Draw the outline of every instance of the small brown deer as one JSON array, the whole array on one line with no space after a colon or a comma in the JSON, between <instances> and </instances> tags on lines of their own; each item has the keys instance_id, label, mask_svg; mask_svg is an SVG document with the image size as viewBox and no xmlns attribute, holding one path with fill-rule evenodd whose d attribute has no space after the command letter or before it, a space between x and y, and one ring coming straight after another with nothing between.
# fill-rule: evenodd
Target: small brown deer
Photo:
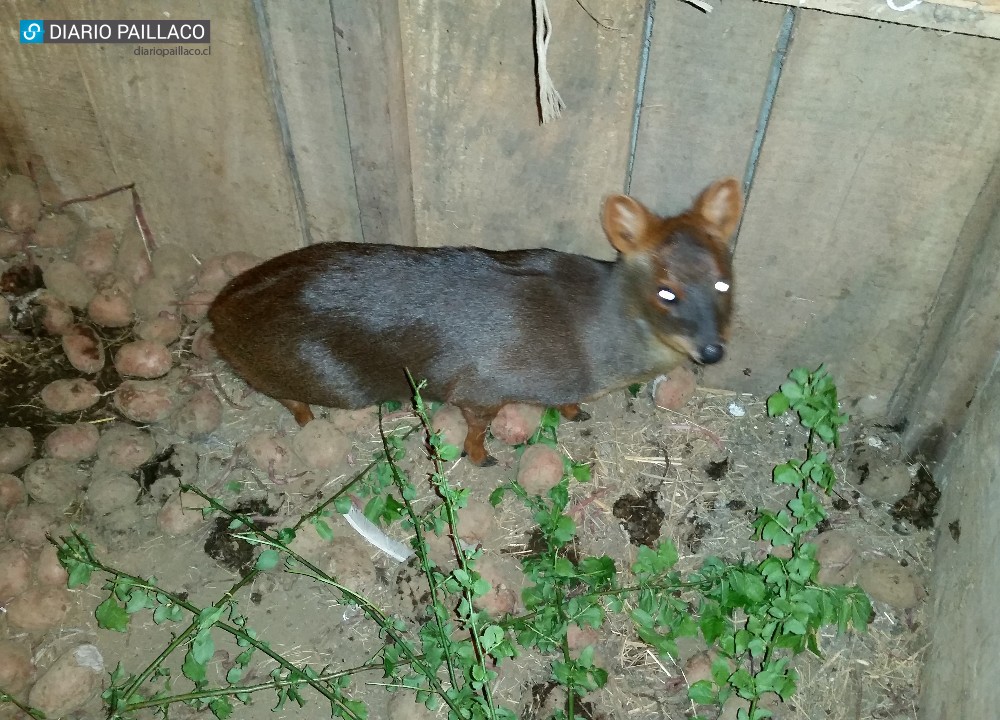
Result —
<instances>
[{"instance_id":1,"label":"small brown deer","mask_svg":"<svg viewBox=\"0 0 1000 720\"><path fill-rule=\"evenodd\" d=\"M630 197L615 194L603 203L603 228L619 255L614 263L551 250L492 251L470 247L423 248L353 243L321 243L281 255L232 278L209 309L217 351L251 387L284 403L302 426L313 418L309 404L340 408L357 408L411 397L406 369L416 381L426 380L423 398L458 405L469 425L463 451L477 466L494 463L483 445L487 428L501 406L515 401L557 407L567 419L585 419L578 403L670 371L687 357L704 364L721 361L732 309L733 281L728 241L738 222L744 201L737 180L729 178L711 184L682 215L661 218Z\"/></svg>"}]
</instances>

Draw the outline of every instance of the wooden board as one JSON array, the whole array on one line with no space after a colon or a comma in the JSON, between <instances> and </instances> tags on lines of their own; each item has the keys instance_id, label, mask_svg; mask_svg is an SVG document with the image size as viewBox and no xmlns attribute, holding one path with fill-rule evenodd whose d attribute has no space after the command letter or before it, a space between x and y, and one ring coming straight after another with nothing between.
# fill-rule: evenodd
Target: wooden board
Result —
<instances>
[{"instance_id":1,"label":"wooden board","mask_svg":"<svg viewBox=\"0 0 1000 720\"><path fill-rule=\"evenodd\" d=\"M688 207L692 199L713 180L730 174L742 180L753 139L775 42L785 9L744 2L719 4L710 15L678 1L657 4L632 183L631 194L662 213L673 213Z\"/></svg>"},{"instance_id":2,"label":"wooden board","mask_svg":"<svg viewBox=\"0 0 1000 720\"><path fill-rule=\"evenodd\" d=\"M1000 2L995 0L924 0L914 7L901 11L893 9L885 0L757 0L769 3L788 5L890 23L927 28L945 32L996 38L1000 38ZM908 7L908 0L893 0L896 7Z\"/></svg>"},{"instance_id":3,"label":"wooden board","mask_svg":"<svg viewBox=\"0 0 1000 720\"><path fill-rule=\"evenodd\" d=\"M905 421L903 444L907 451L930 462L937 462L961 428L970 402L997 360L1000 347L1000 162L999 158L967 217L923 328L921 342L892 399L889 412L896 421Z\"/></svg>"},{"instance_id":4,"label":"wooden board","mask_svg":"<svg viewBox=\"0 0 1000 720\"><path fill-rule=\"evenodd\" d=\"M597 22L575 1L549 2L553 31L547 62L554 85L567 106L559 120L539 126L534 69L532 5L530 1L477 3L413 0L402 5L407 98L410 120L418 242L422 245L482 245L494 248L549 247L607 258L614 256L598 222L601 198L623 188L644 9L644 0L589 0L583 5L608 28Z\"/></svg>"},{"instance_id":5,"label":"wooden board","mask_svg":"<svg viewBox=\"0 0 1000 720\"><path fill-rule=\"evenodd\" d=\"M342 83L360 215L362 239L366 242L416 245L413 190L410 163L409 128L406 104L400 20L397 0L384 0L380 2L358 2L354 0L332 0L336 47Z\"/></svg>"},{"instance_id":6,"label":"wooden board","mask_svg":"<svg viewBox=\"0 0 1000 720\"><path fill-rule=\"evenodd\" d=\"M291 154L294 176L304 207L306 242L345 240L358 242L362 237L361 217L336 40L337 34L345 32L335 25L329 0L299 0L293 4L279 0L264 0L266 23L262 29L273 52L276 84L274 89L284 107L288 135L286 151Z\"/></svg>"},{"instance_id":7,"label":"wooden board","mask_svg":"<svg viewBox=\"0 0 1000 720\"><path fill-rule=\"evenodd\" d=\"M7 28L0 50L0 161L21 167L28 156L35 153L43 156L65 196L86 194L133 181L137 183L151 227L160 241L179 243L202 255L240 249L267 256L298 246L301 240L288 171L275 122L273 104L263 78L260 46L251 4L235 0L208 3L186 0L170 4L173 18L211 19L213 48L208 57L144 57L133 55L133 45L19 45L16 32L19 19L154 19L162 10L123 0L103 2L97 14L91 2L68 0L59 3L21 0L0 4L0 26ZM128 200L116 198L79 208L97 223L131 223Z\"/></svg>"},{"instance_id":8,"label":"wooden board","mask_svg":"<svg viewBox=\"0 0 1000 720\"><path fill-rule=\"evenodd\" d=\"M1000 93L982 91L1000 76L1000 44L993 41L876 24L824 13L803 12L799 18L735 256L737 279L737 322L729 360L706 373L707 383L765 393L772 391L790 368L830 363L845 397L857 401L863 414L883 416L898 383L926 340L922 332L964 223L1000 151Z\"/></svg>"}]
</instances>

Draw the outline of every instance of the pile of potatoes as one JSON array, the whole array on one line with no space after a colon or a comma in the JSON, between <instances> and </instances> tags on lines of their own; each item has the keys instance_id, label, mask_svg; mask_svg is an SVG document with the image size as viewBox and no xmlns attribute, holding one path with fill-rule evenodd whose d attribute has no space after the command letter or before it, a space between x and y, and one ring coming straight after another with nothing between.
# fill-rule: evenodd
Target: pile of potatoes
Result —
<instances>
[{"instance_id":1,"label":"pile of potatoes","mask_svg":"<svg viewBox=\"0 0 1000 720\"><path fill-rule=\"evenodd\" d=\"M186 341L194 355L206 360L213 356L208 333L199 328L211 300L230 278L260 262L254 255L238 252L201 261L179 245L163 244L149 251L134 222L123 232L86 226L72 206L65 211L44 202L34 183L24 175L0 176L0 273L7 277L42 277L42 289L21 288L5 281L0 293L0 334L17 341L11 325L16 312L30 312L48 335L58 337L68 362L79 375L56 380L41 388L37 398L60 424L37 444L28 428L0 427L0 602L13 640L0 642L0 686L19 697L34 683L29 695L32 704L49 713L63 714L85 702L105 676L99 651L91 645L69 649L38 678L31 654L32 642L64 622L75 602L54 546L47 539L68 531L66 515L81 507L93 516L108 515L135 503L140 489L132 474L157 453L157 443L147 426L159 427L187 438L209 434L221 423L222 407L214 392L203 383L195 383L177 360ZM111 364L122 381L110 390L118 422L80 422L81 414L103 397L97 381ZM172 497L160 512L170 514Z\"/></svg>"},{"instance_id":2,"label":"pile of potatoes","mask_svg":"<svg viewBox=\"0 0 1000 720\"><path fill-rule=\"evenodd\" d=\"M61 338L64 353L80 377L56 380L41 390L40 401L54 414L68 417L89 409L102 398L94 379L110 362L123 380L113 393L113 406L122 416L136 423L160 423L170 420L174 431L189 437L210 432L221 420L221 407L212 393L179 393L181 375L174 367L183 333L193 330L204 318L211 300L230 278L260 262L248 253L236 252L202 261L178 245L164 244L148 251L136 224L130 224L120 237L111 228L87 228L72 211L60 212L44 206L35 186L27 176L9 175L0 186L0 219L8 230L0 229L0 267L37 263L45 287L28 299L39 309L44 330ZM207 332L196 332L190 349L205 360L213 355ZM0 330L10 320L11 306L26 299L6 296L0 306ZM129 332L129 341L110 354L102 337Z\"/></svg>"}]
</instances>

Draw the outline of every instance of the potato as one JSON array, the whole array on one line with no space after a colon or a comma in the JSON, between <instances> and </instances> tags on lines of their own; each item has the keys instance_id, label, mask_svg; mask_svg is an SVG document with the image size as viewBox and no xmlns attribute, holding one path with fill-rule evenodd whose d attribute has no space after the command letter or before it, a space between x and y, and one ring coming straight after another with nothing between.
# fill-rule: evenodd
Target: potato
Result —
<instances>
[{"instance_id":1,"label":"potato","mask_svg":"<svg viewBox=\"0 0 1000 720\"><path fill-rule=\"evenodd\" d=\"M222 404L210 389L201 389L189 398L171 419L171 425L178 434L188 438L206 435L212 432L220 425L222 418Z\"/></svg>"},{"instance_id":2,"label":"potato","mask_svg":"<svg viewBox=\"0 0 1000 720\"><path fill-rule=\"evenodd\" d=\"M344 461L351 445L347 437L327 421L320 419L315 419L299 430L292 439L292 449L309 469L326 470Z\"/></svg>"},{"instance_id":3,"label":"potato","mask_svg":"<svg viewBox=\"0 0 1000 720\"><path fill-rule=\"evenodd\" d=\"M68 508L74 501L87 480L87 474L74 464L52 458L43 458L30 464L25 470L22 478L26 492L35 501L49 504L61 510Z\"/></svg>"},{"instance_id":4,"label":"potato","mask_svg":"<svg viewBox=\"0 0 1000 720\"><path fill-rule=\"evenodd\" d=\"M225 254L222 258L223 265L232 278L254 267L262 262L260 258L252 254L241 251Z\"/></svg>"},{"instance_id":5,"label":"potato","mask_svg":"<svg viewBox=\"0 0 1000 720\"><path fill-rule=\"evenodd\" d=\"M27 643L4 640L0 640L0 687L6 692L16 696L20 695L28 686L35 674L35 670L31 655L31 648Z\"/></svg>"},{"instance_id":6,"label":"potato","mask_svg":"<svg viewBox=\"0 0 1000 720\"><path fill-rule=\"evenodd\" d=\"M39 247L48 248L64 249L72 245L78 232L78 223L69 216L61 214L54 214L43 217L38 223L33 238L34 244Z\"/></svg>"},{"instance_id":7,"label":"potato","mask_svg":"<svg viewBox=\"0 0 1000 720\"><path fill-rule=\"evenodd\" d=\"M56 510L50 506L34 503L18 505L9 512L6 519L6 533L11 540L33 548L41 547L48 542L46 534L53 533L57 530L60 517L56 514Z\"/></svg>"},{"instance_id":8,"label":"potato","mask_svg":"<svg viewBox=\"0 0 1000 720\"><path fill-rule=\"evenodd\" d=\"M423 703L418 703L413 692L405 690L401 690L394 693L388 702L387 711L387 720L434 720L436 713L429 711Z\"/></svg>"},{"instance_id":9,"label":"potato","mask_svg":"<svg viewBox=\"0 0 1000 720\"><path fill-rule=\"evenodd\" d=\"M470 544L477 544L490 545L497 533L496 511L488 501L471 498L467 506L458 510L458 534L461 539Z\"/></svg>"},{"instance_id":10,"label":"potato","mask_svg":"<svg viewBox=\"0 0 1000 720\"><path fill-rule=\"evenodd\" d=\"M559 451L549 445L541 444L534 444L525 449L520 459L517 475L517 482L530 494L544 495L561 480L564 473L563 458Z\"/></svg>"},{"instance_id":11,"label":"potato","mask_svg":"<svg viewBox=\"0 0 1000 720\"><path fill-rule=\"evenodd\" d=\"M881 501L891 505L908 493L914 481L906 465L898 462L883 462L874 461L869 463L869 472L863 481L859 483L860 490L868 498Z\"/></svg>"},{"instance_id":12,"label":"potato","mask_svg":"<svg viewBox=\"0 0 1000 720\"><path fill-rule=\"evenodd\" d=\"M43 282L48 290L71 306L77 308L86 308L96 293L96 289L93 283L81 269L69 261L57 259L43 270Z\"/></svg>"},{"instance_id":13,"label":"potato","mask_svg":"<svg viewBox=\"0 0 1000 720\"><path fill-rule=\"evenodd\" d=\"M445 405L436 412L432 419L432 429L440 433L444 442L459 448L463 447L468 427L460 409L450 405Z\"/></svg>"},{"instance_id":14,"label":"potato","mask_svg":"<svg viewBox=\"0 0 1000 720\"><path fill-rule=\"evenodd\" d=\"M8 232L0 232L0 258L9 258L20 254L24 248L23 239L22 235Z\"/></svg>"},{"instance_id":15,"label":"potato","mask_svg":"<svg viewBox=\"0 0 1000 720\"><path fill-rule=\"evenodd\" d=\"M173 412L175 400L174 394L170 387L161 381L144 381L126 380L114 391L114 405L126 418L141 423L154 423L165 419Z\"/></svg>"},{"instance_id":16,"label":"potato","mask_svg":"<svg viewBox=\"0 0 1000 720\"><path fill-rule=\"evenodd\" d=\"M204 523L206 519L201 509L209 506L208 502L199 495L192 493L182 493L178 492L173 495L165 502L157 516L158 525L161 531L172 536L177 536L190 534Z\"/></svg>"},{"instance_id":17,"label":"potato","mask_svg":"<svg viewBox=\"0 0 1000 720\"><path fill-rule=\"evenodd\" d=\"M107 227L89 232L76 246L74 256L74 263L88 275L94 277L104 276L112 272L115 266L116 254L116 239L113 231Z\"/></svg>"},{"instance_id":18,"label":"potato","mask_svg":"<svg viewBox=\"0 0 1000 720\"><path fill-rule=\"evenodd\" d=\"M59 561L57 548L51 544L47 544L40 551L34 562L34 573L36 582L42 585L65 587L68 580L68 573Z\"/></svg>"},{"instance_id":19,"label":"potato","mask_svg":"<svg viewBox=\"0 0 1000 720\"><path fill-rule=\"evenodd\" d=\"M41 400L49 410L61 414L78 412L94 405L100 398L100 391L91 383L81 379L65 379L54 381L45 386L41 392Z\"/></svg>"},{"instance_id":20,"label":"potato","mask_svg":"<svg viewBox=\"0 0 1000 720\"><path fill-rule=\"evenodd\" d=\"M140 490L138 483L132 478L123 473L104 472L97 474L87 489L86 496L86 502L95 515L103 517L118 512L130 505L134 505Z\"/></svg>"},{"instance_id":21,"label":"potato","mask_svg":"<svg viewBox=\"0 0 1000 720\"><path fill-rule=\"evenodd\" d=\"M196 288L200 290L216 293L227 283L231 276L226 270L224 257L215 256L208 259L203 262L200 269L196 283Z\"/></svg>"},{"instance_id":22,"label":"potato","mask_svg":"<svg viewBox=\"0 0 1000 720\"><path fill-rule=\"evenodd\" d=\"M60 460L74 463L92 457L96 452L100 435L96 425L89 423L76 423L59 427L47 436L43 444L43 451L45 455Z\"/></svg>"},{"instance_id":23,"label":"potato","mask_svg":"<svg viewBox=\"0 0 1000 720\"><path fill-rule=\"evenodd\" d=\"M202 320L206 317L209 306L214 298L216 293L202 290L197 290L192 292L180 303L180 307L183 313L189 320L197 322Z\"/></svg>"},{"instance_id":24,"label":"potato","mask_svg":"<svg viewBox=\"0 0 1000 720\"><path fill-rule=\"evenodd\" d=\"M825 585L840 585L852 583L857 574L860 562L858 545L852 534L844 530L834 529L822 533L813 541L817 547L816 560L821 565L817 578L818 582Z\"/></svg>"},{"instance_id":25,"label":"potato","mask_svg":"<svg viewBox=\"0 0 1000 720\"><path fill-rule=\"evenodd\" d=\"M24 428L12 427L0 428L0 473L11 473L19 469L28 463L34 455L34 442L31 433Z\"/></svg>"},{"instance_id":26,"label":"potato","mask_svg":"<svg viewBox=\"0 0 1000 720\"><path fill-rule=\"evenodd\" d=\"M41 200L37 190L30 178L22 175L13 174L7 178L0 190L0 217L9 228L16 233L21 233L35 227L37 221L41 211Z\"/></svg>"},{"instance_id":27,"label":"potato","mask_svg":"<svg viewBox=\"0 0 1000 720\"><path fill-rule=\"evenodd\" d=\"M712 679L711 668L714 660L713 655L707 651L703 651L694 655L684 663L683 675L689 687L700 681Z\"/></svg>"},{"instance_id":28,"label":"potato","mask_svg":"<svg viewBox=\"0 0 1000 720\"><path fill-rule=\"evenodd\" d=\"M61 335L74 326L74 317L70 306L50 292L44 292L35 299L45 310L42 322L47 332L53 335Z\"/></svg>"},{"instance_id":29,"label":"potato","mask_svg":"<svg viewBox=\"0 0 1000 720\"><path fill-rule=\"evenodd\" d=\"M179 315L175 312L161 311L155 318L144 320L138 323L134 330L136 336L140 339L158 343L167 346L178 340L183 329L182 323Z\"/></svg>"},{"instance_id":30,"label":"potato","mask_svg":"<svg viewBox=\"0 0 1000 720\"><path fill-rule=\"evenodd\" d=\"M105 276L111 280L105 283L91 300L87 307L87 314L93 322L104 327L120 328L128 326L134 319L135 313L133 299L134 290L127 280L110 276Z\"/></svg>"},{"instance_id":31,"label":"potato","mask_svg":"<svg viewBox=\"0 0 1000 720\"><path fill-rule=\"evenodd\" d=\"M0 604L5 604L11 599L27 590L31 583L31 563L29 555L23 550L8 544L0 548Z\"/></svg>"},{"instance_id":32,"label":"potato","mask_svg":"<svg viewBox=\"0 0 1000 720\"><path fill-rule=\"evenodd\" d=\"M512 403L502 407L492 422L490 429L494 436L509 445L517 445L526 442L538 428L542 417L543 408L539 406L520 403Z\"/></svg>"},{"instance_id":33,"label":"potato","mask_svg":"<svg viewBox=\"0 0 1000 720\"><path fill-rule=\"evenodd\" d=\"M10 304L8 300L2 296L0 296L0 329L6 328L10 323Z\"/></svg>"},{"instance_id":34,"label":"potato","mask_svg":"<svg viewBox=\"0 0 1000 720\"><path fill-rule=\"evenodd\" d=\"M103 343L93 328L83 324L76 324L68 329L62 336L62 348L72 366L79 371L85 374L94 374L103 369L105 362L105 356Z\"/></svg>"},{"instance_id":35,"label":"potato","mask_svg":"<svg viewBox=\"0 0 1000 720\"><path fill-rule=\"evenodd\" d=\"M181 290L187 288L193 283L200 268L198 263L192 253L179 245L171 244L166 244L159 247L153 254L153 269L155 278L166 281L176 290Z\"/></svg>"},{"instance_id":36,"label":"potato","mask_svg":"<svg viewBox=\"0 0 1000 720\"><path fill-rule=\"evenodd\" d=\"M7 617L11 626L27 631L41 631L57 626L64 618L72 605L72 597L67 588L35 585L14 598L7 606Z\"/></svg>"},{"instance_id":37,"label":"potato","mask_svg":"<svg viewBox=\"0 0 1000 720\"><path fill-rule=\"evenodd\" d=\"M6 473L0 473L0 514L6 513L7 511L23 502L26 496L22 481L14 475Z\"/></svg>"},{"instance_id":38,"label":"potato","mask_svg":"<svg viewBox=\"0 0 1000 720\"><path fill-rule=\"evenodd\" d=\"M131 425L122 423L114 426L104 432L101 436L97 448L98 458L114 469L130 473L151 458L156 450L156 444L150 434Z\"/></svg>"},{"instance_id":39,"label":"potato","mask_svg":"<svg viewBox=\"0 0 1000 720\"><path fill-rule=\"evenodd\" d=\"M164 345L146 340L137 340L121 346L115 355L114 364L119 373L123 376L130 376L151 379L161 377L169 371L172 365L172 358L170 352Z\"/></svg>"},{"instance_id":40,"label":"potato","mask_svg":"<svg viewBox=\"0 0 1000 720\"><path fill-rule=\"evenodd\" d=\"M292 448L292 441L286 437L278 437L268 431L261 431L252 436L246 443L246 451L256 466L266 472L273 471L279 473L287 473L297 468L298 460Z\"/></svg>"},{"instance_id":41,"label":"potato","mask_svg":"<svg viewBox=\"0 0 1000 720\"><path fill-rule=\"evenodd\" d=\"M671 371L669 376L654 382L653 394L655 404L662 409L679 410L692 398L697 386L697 379L691 370L683 366L679 366Z\"/></svg>"},{"instance_id":42,"label":"potato","mask_svg":"<svg viewBox=\"0 0 1000 720\"><path fill-rule=\"evenodd\" d=\"M330 409L328 415L329 422L336 428L347 434L363 431L377 426L377 407L372 407L351 410L339 409Z\"/></svg>"},{"instance_id":43,"label":"potato","mask_svg":"<svg viewBox=\"0 0 1000 720\"><path fill-rule=\"evenodd\" d=\"M123 233L116 258L115 265L115 274L125 279L134 286L139 286L147 280L152 277L152 264L142 238L136 226L130 223Z\"/></svg>"},{"instance_id":44,"label":"potato","mask_svg":"<svg viewBox=\"0 0 1000 720\"><path fill-rule=\"evenodd\" d=\"M886 603L898 609L908 609L918 604L926 594L918 579L910 568L901 566L896 560L888 557L874 557L863 562L858 578L858 584L875 600Z\"/></svg>"},{"instance_id":45,"label":"potato","mask_svg":"<svg viewBox=\"0 0 1000 720\"><path fill-rule=\"evenodd\" d=\"M30 705L43 711L49 717L63 717L81 708L100 690L105 673L103 657L95 645L83 644L69 650L57 659L36 682L29 693L28 700Z\"/></svg>"},{"instance_id":46,"label":"potato","mask_svg":"<svg viewBox=\"0 0 1000 720\"><path fill-rule=\"evenodd\" d=\"M176 312L178 303L177 296L169 281L159 278L152 278L143 282L136 290L133 300L136 313L140 319L151 319L156 317L163 311Z\"/></svg>"},{"instance_id":47,"label":"potato","mask_svg":"<svg viewBox=\"0 0 1000 720\"><path fill-rule=\"evenodd\" d=\"M212 341L212 334L211 327L206 324L199 327L192 340L191 351L199 358L205 360L212 360L219 356Z\"/></svg>"},{"instance_id":48,"label":"potato","mask_svg":"<svg viewBox=\"0 0 1000 720\"><path fill-rule=\"evenodd\" d=\"M517 607L521 589L524 584L524 578L516 562L508 558L489 555L483 555L476 562L475 570L491 585L491 590L474 601L476 607L486 610L496 617L509 613L513 613Z\"/></svg>"}]
</instances>

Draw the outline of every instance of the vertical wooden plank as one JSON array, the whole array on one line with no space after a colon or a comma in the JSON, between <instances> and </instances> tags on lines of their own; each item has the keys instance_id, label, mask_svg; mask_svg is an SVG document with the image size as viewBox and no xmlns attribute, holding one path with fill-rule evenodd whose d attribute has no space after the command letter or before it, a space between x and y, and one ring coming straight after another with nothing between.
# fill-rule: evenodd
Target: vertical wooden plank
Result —
<instances>
[{"instance_id":1,"label":"vertical wooden plank","mask_svg":"<svg viewBox=\"0 0 1000 720\"><path fill-rule=\"evenodd\" d=\"M133 45L19 45L15 36L19 19L156 19L162 10L124 0L107 0L96 14L93 3L77 0L50 2L19 0L0 5L0 25L9 31L0 48L0 138L8 148L0 154L20 165L31 153L41 154L66 196L81 195L133 181L138 185L151 226L161 242L181 243L202 255L240 249L268 256L297 246L300 238L288 174L261 65L260 46L251 4L240 1L179 0L169 6L172 18L211 19L213 40L210 56L176 57L137 56ZM118 226L131 221L128 198L117 197L77 208L96 223Z\"/></svg>"},{"instance_id":2,"label":"vertical wooden plank","mask_svg":"<svg viewBox=\"0 0 1000 720\"><path fill-rule=\"evenodd\" d=\"M943 494L935 524L937 528L932 579L928 590L933 602L927 609L927 626L930 636L921 671L919 704L921 720L958 720L996 717L996 675L989 669L995 664L996 644L1000 637L1000 617L995 611L996 599L1000 594L1000 555L997 544L997 518L1000 514L1000 445L997 441L997 429L1000 425L1000 362L983 377L982 389L970 407L968 421L943 467L934 477Z\"/></svg>"},{"instance_id":3,"label":"vertical wooden plank","mask_svg":"<svg viewBox=\"0 0 1000 720\"><path fill-rule=\"evenodd\" d=\"M378 2L356 2L352 0L331 0L337 47L360 215L361 234L365 242L416 245L416 238L408 126L400 22L397 0Z\"/></svg>"},{"instance_id":4,"label":"vertical wooden plank","mask_svg":"<svg viewBox=\"0 0 1000 720\"><path fill-rule=\"evenodd\" d=\"M999 157L966 220L934 301L929 310L914 357L891 399L890 410L892 420L904 423L903 445L908 452L931 462L939 461L961 427L969 404L1000 353L1000 161Z\"/></svg>"},{"instance_id":5,"label":"vertical wooden plank","mask_svg":"<svg viewBox=\"0 0 1000 720\"><path fill-rule=\"evenodd\" d=\"M622 190L644 7L644 0L587 0L585 9L576 2L549 2L553 31L547 62L554 84L567 106L560 119L540 127L536 99L533 15L531 0L478 2L408 0L402 3L407 94L410 118L418 236L421 245L480 245L496 248L545 246L603 257L614 256L600 229L598 214L603 195Z\"/></svg>"},{"instance_id":6,"label":"vertical wooden plank","mask_svg":"<svg viewBox=\"0 0 1000 720\"><path fill-rule=\"evenodd\" d=\"M742 179L755 131L758 114L784 9L756 3L723 3L708 15L682 2L658 3L657 7L630 194L665 213L683 210L707 184L728 174Z\"/></svg>"},{"instance_id":7,"label":"vertical wooden plank","mask_svg":"<svg viewBox=\"0 0 1000 720\"><path fill-rule=\"evenodd\" d=\"M361 221L335 33L340 32L334 22L329 0L300 0L293 4L276 0L264 0L267 21L265 29L273 52L278 85L275 90L284 106L290 145L286 150L291 155L293 171L301 193L306 221L306 233L312 242L361 239Z\"/></svg>"},{"instance_id":8,"label":"vertical wooden plank","mask_svg":"<svg viewBox=\"0 0 1000 720\"><path fill-rule=\"evenodd\" d=\"M844 397L861 403L855 409L868 416L884 416L891 395L922 341L922 328L964 222L1000 150L1000 94L981 91L994 85L1000 71L1000 45L989 40L933 33L801 10L736 253L737 293L736 325L728 361L706 371L706 382L764 393L776 387L790 367L830 362Z\"/></svg>"}]
</instances>

